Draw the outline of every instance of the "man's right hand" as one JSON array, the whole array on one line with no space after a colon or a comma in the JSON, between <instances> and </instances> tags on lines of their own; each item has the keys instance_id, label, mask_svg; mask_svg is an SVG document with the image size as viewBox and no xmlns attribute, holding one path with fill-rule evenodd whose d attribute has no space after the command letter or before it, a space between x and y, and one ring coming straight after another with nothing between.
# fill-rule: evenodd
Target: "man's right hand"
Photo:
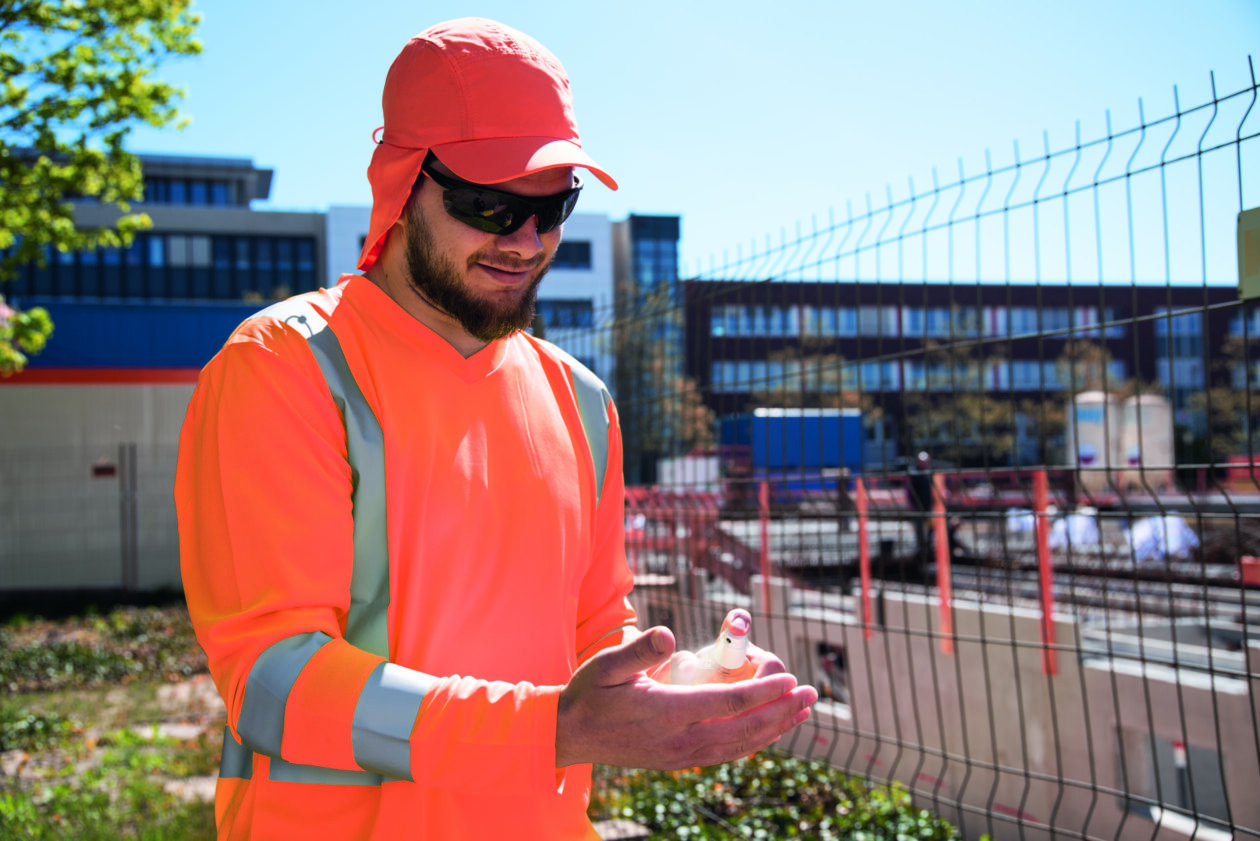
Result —
<instances>
[{"instance_id":1,"label":"man's right hand","mask_svg":"<svg viewBox=\"0 0 1260 841\"><path fill-rule=\"evenodd\" d=\"M782 671L735 683L686 686L660 684L645 675L646 671L670 658L676 645L671 631L657 626L620 645L600 652L581 666L561 692L557 716L556 767L589 762L631 768L671 770L729 762L763 749L809 717L809 708L817 699L817 692L810 686L798 686L795 677Z\"/></svg>"}]
</instances>

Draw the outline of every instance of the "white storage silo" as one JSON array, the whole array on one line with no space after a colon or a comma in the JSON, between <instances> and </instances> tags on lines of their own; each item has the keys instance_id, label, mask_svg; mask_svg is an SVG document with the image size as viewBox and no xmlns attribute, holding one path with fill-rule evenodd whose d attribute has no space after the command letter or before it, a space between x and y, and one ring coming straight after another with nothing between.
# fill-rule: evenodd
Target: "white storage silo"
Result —
<instances>
[{"instance_id":1,"label":"white storage silo","mask_svg":"<svg viewBox=\"0 0 1260 841\"><path fill-rule=\"evenodd\" d=\"M1118 478L1118 472L1124 465L1122 445L1122 410L1120 401L1110 394L1100 391L1085 391L1077 394L1072 400L1068 413L1066 428L1066 446L1069 463L1078 469L1078 484L1088 494L1114 493L1115 489L1109 478Z\"/></svg>"},{"instance_id":2,"label":"white storage silo","mask_svg":"<svg viewBox=\"0 0 1260 841\"><path fill-rule=\"evenodd\" d=\"M1154 394L1142 394L1127 398L1123 404L1123 426L1122 431L1124 463L1125 470L1122 485L1126 489L1161 491L1172 489L1175 460L1173 412L1170 402L1162 396Z\"/></svg>"}]
</instances>

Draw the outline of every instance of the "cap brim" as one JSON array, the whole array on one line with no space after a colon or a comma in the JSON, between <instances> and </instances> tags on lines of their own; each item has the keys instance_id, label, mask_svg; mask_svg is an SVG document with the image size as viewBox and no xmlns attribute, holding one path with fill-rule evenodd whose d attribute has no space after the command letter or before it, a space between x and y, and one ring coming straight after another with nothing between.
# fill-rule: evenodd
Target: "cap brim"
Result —
<instances>
[{"instance_id":1,"label":"cap brim","mask_svg":"<svg viewBox=\"0 0 1260 841\"><path fill-rule=\"evenodd\" d=\"M434 153L453 173L464 180L485 184L499 183L550 168L568 166L581 167L589 170L609 189L616 190L618 186L616 181L576 144L570 141L544 137L507 137L472 140L437 145L433 146Z\"/></svg>"}]
</instances>

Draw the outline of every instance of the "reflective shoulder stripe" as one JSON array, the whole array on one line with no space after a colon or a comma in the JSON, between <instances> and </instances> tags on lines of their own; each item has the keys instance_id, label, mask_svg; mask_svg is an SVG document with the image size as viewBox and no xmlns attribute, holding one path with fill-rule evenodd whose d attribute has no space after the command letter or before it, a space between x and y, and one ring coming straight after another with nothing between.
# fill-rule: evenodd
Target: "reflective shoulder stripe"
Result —
<instances>
[{"instance_id":1,"label":"reflective shoulder stripe","mask_svg":"<svg viewBox=\"0 0 1260 841\"><path fill-rule=\"evenodd\" d=\"M391 663L382 663L371 674L362 690L354 712L352 738L355 760L360 767L372 770L391 778L412 781L410 737L423 699L436 680L432 677Z\"/></svg>"},{"instance_id":2,"label":"reflective shoulder stripe","mask_svg":"<svg viewBox=\"0 0 1260 841\"><path fill-rule=\"evenodd\" d=\"M608 407L611 402L611 396L604 384L596 375L583 365L570 357L568 367L572 381L579 413L595 471L597 506L601 497L608 464L608 437L610 422Z\"/></svg>"},{"instance_id":3,"label":"reflective shoulder stripe","mask_svg":"<svg viewBox=\"0 0 1260 841\"><path fill-rule=\"evenodd\" d=\"M559 359L567 369L574 392L581 422L594 468L596 487L596 505L600 501L608 465L608 437L611 421L608 408L612 401L611 394L601 379L568 352L551 343L528 334L525 334L540 352Z\"/></svg>"},{"instance_id":4,"label":"reflective shoulder stripe","mask_svg":"<svg viewBox=\"0 0 1260 841\"><path fill-rule=\"evenodd\" d=\"M271 317L283 322L305 336L341 415L345 429L348 458L352 475L352 494L354 558L345 638L358 648L389 658L387 615L389 600L389 567L387 537L383 434L378 421L353 376L337 337L318 310L299 297L278 303L261 311L256 317Z\"/></svg>"}]
</instances>

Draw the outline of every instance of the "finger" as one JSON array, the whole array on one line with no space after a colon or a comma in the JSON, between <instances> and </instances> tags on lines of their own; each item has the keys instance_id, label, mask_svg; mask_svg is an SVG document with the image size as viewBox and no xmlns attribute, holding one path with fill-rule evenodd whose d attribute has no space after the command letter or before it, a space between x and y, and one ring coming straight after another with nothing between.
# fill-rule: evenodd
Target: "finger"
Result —
<instances>
[{"instance_id":1,"label":"finger","mask_svg":"<svg viewBox=\"0 0 1260 841\"><path fill-rule=\"evenodd\" d=\"M749 658L756 666L755 677L759 677L786 672L786 668L782 661L775 655L750 643L748 653Z\"/></svg>"},{"instance_id":2,"label":"finger","mask_svg":"<svg viewBox=\"0 0 1260 841\"><path fill-rule=\"evenodd\" d=\"M627 644L600 652L595 658L599 661L600 675L598 683L603 686L615 686L631 680L640 673L667 660L674 650L675 644L672 632L663 627L653 627Z\"/></svg>"},{"instance_id":3,"label":"finger","mask_svg":"<svg viewBox=\"0 0 1260 841\"><path fill-rule=\"evenodd\" d=\"M696 722L709 719L734 717L780 699L796 687L796 677L787 673L781 673L730 684L710 684L681 688L675 697L676 711L679 720Z\"/></svg>"},{"instance_id":4,"label":"finger","mask_svg":"<svg viewBox=\"0 0 1260 841\"><path fill-rule=\"evenodd\" d=\"M777 741L785 734L810 718L810 707L818 696L812 687L799 687L780 700L738 717L697 723L689 734L698 748L693 758L701 765L733 760L765 748Z\"/></svg>"}]
</instances>

